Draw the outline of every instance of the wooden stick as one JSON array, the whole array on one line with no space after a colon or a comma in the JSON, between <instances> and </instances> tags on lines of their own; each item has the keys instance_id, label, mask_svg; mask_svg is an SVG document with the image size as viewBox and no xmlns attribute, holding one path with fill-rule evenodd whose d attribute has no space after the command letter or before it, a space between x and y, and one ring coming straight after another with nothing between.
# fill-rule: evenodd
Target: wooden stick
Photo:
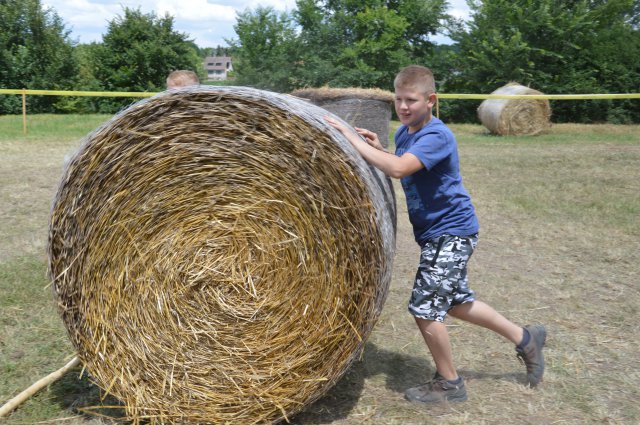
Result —
<instances>
[{"instance_id":1,"label":"wooden stick","mask_svg":"<svg viewBox=\"0 0 640 425\"><path fill-rule=\"evenodd\" d=\"M39 380L10 400L0 408L0 417L6 416L31 397L36 393L48 385L54 382L62 377L81 362L78 357L75 357L60 369Z\"/></svg>"},{"instance_id":2,"label":"wooden stick","mask_svg":"<svg viewBox=\"0 0 640 425\"><path fill-rule=\"evenodd\" d=\"M27 125L26 104L26 89L22 88L22 104L23 124L23 134L26 135L27 133Z\"/></svg>"}]
</instances>

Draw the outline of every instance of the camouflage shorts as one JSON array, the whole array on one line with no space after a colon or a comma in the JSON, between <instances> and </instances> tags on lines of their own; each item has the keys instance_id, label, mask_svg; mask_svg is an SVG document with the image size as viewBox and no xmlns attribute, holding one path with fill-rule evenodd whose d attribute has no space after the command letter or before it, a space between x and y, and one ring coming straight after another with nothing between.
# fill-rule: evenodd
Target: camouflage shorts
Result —
<instances>
[{"instance_id":1,"label":"camouflage shorts","mask_svg":"<svg viewBox=\"0 0 640 425\"><path fill-rule=\"evenodd\" d=\"M463 237L446 235L429 241L422 246L420 261L408 307L409 312L416 317L428 320L443 322L448 311L456 305L474 301L474 292L468 287L467 270L467 264L476 246L478 239L478 234Z\"/></svg>"}]
</instances>

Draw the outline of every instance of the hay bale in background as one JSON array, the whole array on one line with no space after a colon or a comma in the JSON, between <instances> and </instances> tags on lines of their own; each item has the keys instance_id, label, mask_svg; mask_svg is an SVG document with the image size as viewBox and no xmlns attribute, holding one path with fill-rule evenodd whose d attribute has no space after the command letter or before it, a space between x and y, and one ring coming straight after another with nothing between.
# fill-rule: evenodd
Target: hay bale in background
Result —
<instances>
[{"instance_id":1,"label":"hay bale in background","mask_svg":"<svg viewBox=\"0 0 640 425\"><path fill-rule=\"evenodd\" d=\"M49 272L62 317L79 357L98 386L122 401L130 420L148 419L163 423L274 423L295 414L329 390L359 355L382 308L390 281L395 243L395 209L389 180L366 163L342 135L323 121L327 111L294 97L240 87L198 87L163 93L135 104L89 135L67 166L52 208L48 246Z\"/></svg>"},{"instance_id":2,"label":"hay bale in background","mask_svg":"<svg viewBox=\"0 0 640 425\"><path fill-rule=\"evenodd\" d=\"M385 148L389 145L389 125L392 114L392 106L394 102L394 95L390 92L378 89L346 88L324 88L312 88L296 90L291 95L307 99L313 103L333 113L355 127L360 127L368 129L378 134L380 141Z\"/></svg>"},{"instance_id":3,"label":"hay bale in background","mask_svg":"<svg viewBox=\"0 0 640 425\"><path fill-rule=\"evenodd\" d=\"M548 99L485 99L478 108L478 115L481 122L490 132L500 135L536 135L549 129L551 111ZM498 95L539 95L543 93L516 83L510 83L490 93Z\"/></svg>"}]
</instances>

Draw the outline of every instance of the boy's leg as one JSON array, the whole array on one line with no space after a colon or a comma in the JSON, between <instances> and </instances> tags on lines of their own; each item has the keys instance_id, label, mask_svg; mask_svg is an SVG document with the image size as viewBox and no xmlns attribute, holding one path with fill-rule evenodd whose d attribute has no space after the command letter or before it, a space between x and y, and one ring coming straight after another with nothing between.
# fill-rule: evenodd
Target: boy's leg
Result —
<instances>
[{"instance_id":1,"label":"boy's leg","mask_svg":"<svg viewBox=\"0 0 640 425\"><path fill-rule=\"evenodd\" d=\"M503 316L490 306L483 302L478 300L471 302L457 305L448 311L450 315L457 318L489 329L501 335L515 344L520 344L523 338L523 328L515 324Z\"/></svg>"},{"instance_id":2,"label":"boy's leg","mask_svg":"<svg viewBox=\"0 0 640 425\"><path fill-rule=\"evenodd\" d=\"M454 366L452 352L448 332L444 323L436 321L423 319L415 317L416 322L432 356L435 364L437 373L444 378L452 381L458 378L457 372Z\"/></svg>"},{"instance_id":3,"label":"boy's leg","mask_svg":"<svg viewBox=\"0 0 640 425\"><path fill-rule=\"evenodd\" d=\"M458 376L453 363L452 352L447 329L443 322L422 319L416 317L415 319L418 326L432 356L436 367L436 373L432 380L424 384L409 389L405 391L405 398L410 401L423 403L458 402L467 400L467 394L464 380Z\"/></svg>"},{"instance_id":4,"label":"boy's leg","mask_svg":"<svg viewBox=\"0 0 640 425\"><path fill-rule=\"evenodd\" d=\"M507 319L488 305L480 301L473 302L457 305L448 312L452 316L489 329L503 336L515 344L517 354L523 361L527 370L527 380L530 387L535 387L542 379L544 372L545 364L542 349L546 340L546 331L544 326L527 326L523 328L515 324Z\"/></svg>"},{"instance_id":5,"label":"boy's leg","mask_svg":"<svg viewBox=\"0 0 640 425\"><path fill-rule=\"evenodd\" d=\"M414 317L436 366L436 373L432 380L427 383L407 390L404 395L408 400L425 403L449 401L465 401L467 397L464 381L457 373L453 364L452 352L447 329L444 323L445 316L454 303L473 300L473 291L466 291L466 265L477 240L477 236L463 237L446 235L429 241L422 246L421 257L409 305L409 311Z\"/></svg>"}]
</instances>

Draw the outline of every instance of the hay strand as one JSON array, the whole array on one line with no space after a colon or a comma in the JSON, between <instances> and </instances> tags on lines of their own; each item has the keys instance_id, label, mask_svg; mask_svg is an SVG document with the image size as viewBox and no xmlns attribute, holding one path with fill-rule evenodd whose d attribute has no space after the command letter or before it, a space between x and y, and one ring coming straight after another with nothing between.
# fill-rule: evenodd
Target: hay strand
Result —
<instances>
[{"instance_id":1,"label":"hay strand","mask_svg":"<svg viewBox=\"0 0 640 425\"><path fill-rule=\"evenodd\" d=\"M325 110L290 96L239 87L198 87L163 93L136 103L88 136L65 170L51 213L48 249L52 286L69 336L93 380L106 392L122 400L129 420L157 423L274 423L291 417L329 390L358 356L383 306L390 280L395 239L395 207L389 179L365 163L342 135L324 122Z\"/></svg>"},{"instance_id":2,"label":"hay strand","mask_svg":"<svg viewBox=\"0 0 640 425\"><path fill-rule=\"evenodd\" d=\"M499 135L537 135L549 129L551 111L548 99L485 99L478 108L478 116L481 122L491 133ZM491 93L499 95L538 95L543 93L513 82L498 89Z\"/></svg>"}]
</instances>

